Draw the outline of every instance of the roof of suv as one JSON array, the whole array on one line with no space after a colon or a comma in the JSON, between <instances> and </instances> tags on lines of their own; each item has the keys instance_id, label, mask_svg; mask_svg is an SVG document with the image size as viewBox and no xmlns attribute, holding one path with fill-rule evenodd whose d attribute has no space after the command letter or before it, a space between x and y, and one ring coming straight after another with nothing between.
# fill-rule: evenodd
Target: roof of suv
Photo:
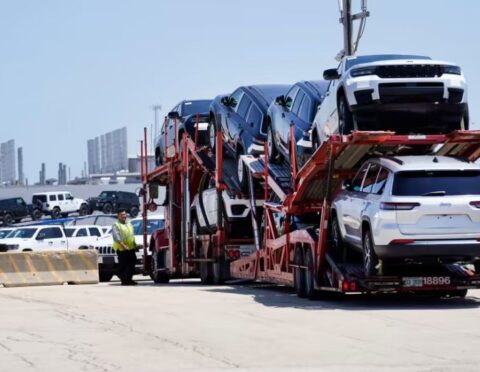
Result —
<instances>
[{"instance_id":1,"label":"roof of suv","mask_svg":"<svg viewBox=\"0 0 480 372\"><path fill-rule=\"evenodd\" d=\"M480 170L480 165L456 158L443 156L422 155L420 156L406 156L384 157L378 159L381 165L385 165L394 172L402 171L429 170Z\"/></svg>"}]
</instances>

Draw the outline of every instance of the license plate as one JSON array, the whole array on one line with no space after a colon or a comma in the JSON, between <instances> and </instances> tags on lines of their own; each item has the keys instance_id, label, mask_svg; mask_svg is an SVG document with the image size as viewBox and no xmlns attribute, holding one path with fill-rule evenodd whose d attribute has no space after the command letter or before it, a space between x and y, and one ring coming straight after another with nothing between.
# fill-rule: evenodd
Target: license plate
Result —
<instances>
[{"instance_id":1,"label":"license plate","mask_svg":"<svg viewBox=\"0 0 480 372\"><path fill-rule=\"evenodd\" d=\"M441 286L450 285L451 281L450 277L446 276L428 276L424 277L403 277L403 287L414 287L418 288L418 287Z\"/></svg>"}]
</instances>

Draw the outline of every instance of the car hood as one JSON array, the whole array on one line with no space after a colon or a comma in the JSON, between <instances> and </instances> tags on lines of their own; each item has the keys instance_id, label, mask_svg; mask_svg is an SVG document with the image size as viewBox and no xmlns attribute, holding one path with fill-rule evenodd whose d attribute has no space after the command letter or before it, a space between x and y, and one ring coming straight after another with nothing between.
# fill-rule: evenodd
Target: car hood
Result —
<instances>
[{"instance_id":1,"label":"car hood","mask_svg":"<svg viewBox=\"0 0 480 372\"><path fill-rule=\"evenodd\" d=\"M455 63L443 61L426 59L398 59L394 60L381 60L372 62L357 64L351 67L350 70L361 67L378 66L401 65L448 65L457 66Z\"/></svg>"},{"instance_id":2,"label":"car hood","mask_svg":"<svg viewBox=\"0 0 480 372\"><path fill-rule=\"evenodd\" d=\"M1 244L19 244L19 243L31 241L34 238L6 238L0 240Z\"/></svg>"}]
</instances>

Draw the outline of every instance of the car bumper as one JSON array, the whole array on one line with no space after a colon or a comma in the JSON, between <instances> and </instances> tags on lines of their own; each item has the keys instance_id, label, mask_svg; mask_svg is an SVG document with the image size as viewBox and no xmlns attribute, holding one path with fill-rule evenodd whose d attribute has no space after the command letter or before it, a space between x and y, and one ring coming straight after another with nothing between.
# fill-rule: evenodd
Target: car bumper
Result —
<instances>
[{"instance_id":1,"label":"car bumper","mask_svg":"<svg viewBox=\"0 0 480 372\"><path fill-rule=\"evenodd\" d=\"M480 257L480 241L468 239L470 240L443 240L437 241L433 240L416 242L408 244L394 244L375 246L375 252L380 259L399 258L406 259L410 258L414 259L429 258L438 258L457 257L461 258L468 257Z\"/></svg>"}]
</instances>

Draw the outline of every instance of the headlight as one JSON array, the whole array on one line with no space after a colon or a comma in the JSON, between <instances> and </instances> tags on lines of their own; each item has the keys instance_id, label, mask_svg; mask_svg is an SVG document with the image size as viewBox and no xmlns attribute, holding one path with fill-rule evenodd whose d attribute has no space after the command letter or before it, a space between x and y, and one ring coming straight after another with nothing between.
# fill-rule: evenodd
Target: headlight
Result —
<instances>
[{"instance_id":1,"label":"headlight","mask_svg":"<svg viewBox=\"0 0 480 372\"><path fill-rule=\"evenodd\" d=\"M441 72L445 74L450 74L461 75L461 69L459 66L451 65L442 65L441 68Z\"/></svg>"},{"instance_id":2,"label":"headlight","mask_svg":"<svg viewBox=\"0 0 480 372\"><path fill-rule=\"evenodd\" d=\"M350 72L351 77L356 77L372 75L376 75L376 66L371 66L373 67L365 67L354 69Z\"/></svg>"}]
</instances>

